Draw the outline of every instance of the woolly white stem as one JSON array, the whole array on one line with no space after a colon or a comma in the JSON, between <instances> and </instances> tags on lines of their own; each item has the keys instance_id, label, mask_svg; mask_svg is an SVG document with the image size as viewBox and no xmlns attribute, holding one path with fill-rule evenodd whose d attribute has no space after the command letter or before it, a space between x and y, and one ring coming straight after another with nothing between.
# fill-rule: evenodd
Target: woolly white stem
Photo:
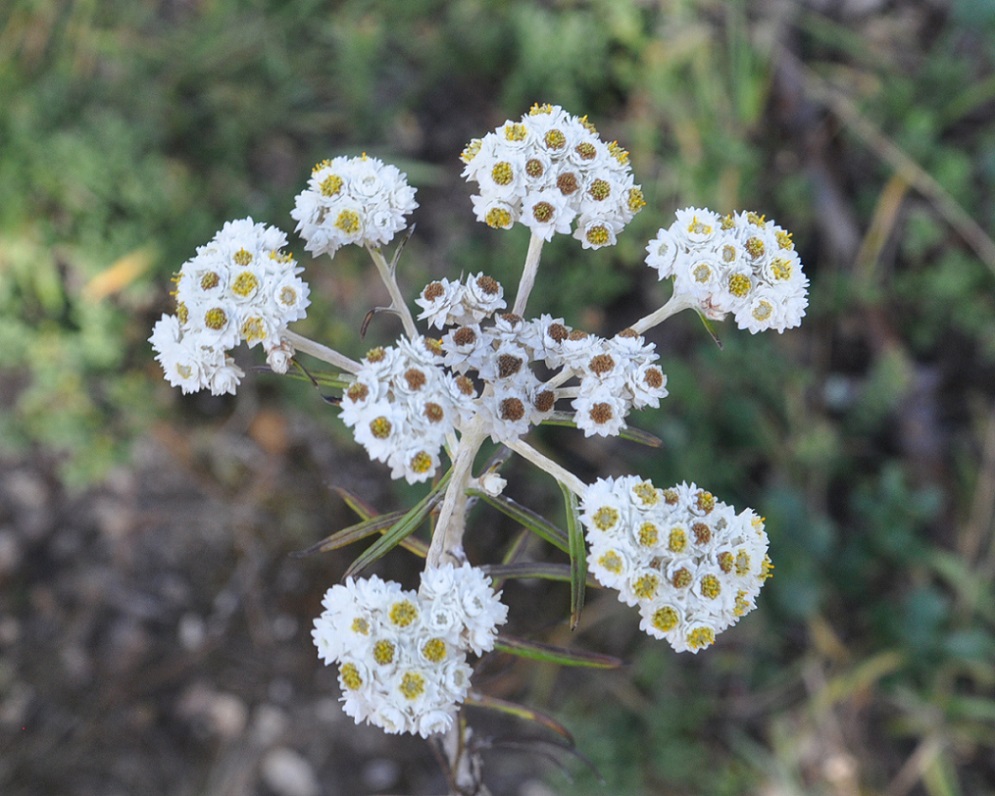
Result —
<instances>
[{"instance_id":1,"label":"woolly white stem","mask_svg":"<svg viewBox=\"0 0 995 796\"><path fill-rule=\"evenodd\" d=\"M471 421L459 440L455 453L452 476L447 488L440 511L427 557L426 566L436 568L446 563L463 564L462 542L465 526L467 497L466 492L472 477L472 466L477 453L487 436L482 420L478 417Z\"/></svg>"},{"instance_id":2,"label":"woolly white stem","mask_svg":"<svg viewBox=\"0 0 995 796\"><path fill-rule=\"evenodd\" d=\"M362 366L357 362L328 347L293 332L288 329L281 333L281 338L291 344L296 351L302 352L350 373L358 373Z\"/></svg>"},{"instance_id":3,"label":"woolly white stem","mask_svg":"<svg viewBox=\"0 0 995 796\"><path fill-rule=\"evenodd\" d=\"M520 316L524 316L525 307L535 282L544 239L533 232L530 239L528 250L514 305L512 312Z\"/></svg>"},{"instance_id":4,"label":"woolly white stem","mask_svg":"<svg viewBox=\"0 0 995 796\"><path fill-rule=\"evenodd\" d=\"M536 466L548 473L578 496L582 498L588 486L575 475L544 455L527 443L519 439L511 442L505 442L506 446Z\"/></svg>"},{"instance_id":5,"label":"woolly white stem","mask_svg":"<svg viewBox=\"0 0 995 796\"><path fill-rule=\"evenodd\" d=\"M668 318L683 310L694 306L693 302L683 295L674 294L662 307L631 325L631 327L636 333L641 334L658 325Z\"/></svg>"},{"instance_id":6,"label":"woolly white stem","mask_svg":"<svg viewBox=\"0 0 995 796\"><path fill-rule=\"evenodd\" d=\"M398 287L395 276L392 272L381 250L367 245L367 250L370 254L385 285L391 298L391 309L395 311L401 319L406 335L413 340L419 335L414 319Z\"/></svg>"}]
</instances>

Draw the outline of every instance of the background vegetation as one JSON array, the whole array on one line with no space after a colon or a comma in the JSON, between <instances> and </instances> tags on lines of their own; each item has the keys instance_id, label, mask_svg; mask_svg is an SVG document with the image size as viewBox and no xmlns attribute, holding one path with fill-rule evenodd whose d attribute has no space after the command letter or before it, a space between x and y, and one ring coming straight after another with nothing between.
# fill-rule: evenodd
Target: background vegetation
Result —
<instances>
[{"instance_id":1,"label":"background vegetation","mask_svg":"<svg viewBox=\"0 0 995 796\"><path fill-rule=\"evenodd\" d=\"M285 555L343 523L345 515L325 485L351 479L362 496L399 505L309 387L259 374L236 400L178 396L163 383L144 339L168 301L168 276L227 219L248 215L290 230L289 208L315 160L364 150L400 165L419 189L418 229L402 260L402 281L414 290L432 275L482 269L512 285L527 242L524 230L501 235L473 223L457 157L463 143L543 100L586 114L629 149L649 204L613 250L580 253L572 240L548 246L537 293L547 309L591 330L611 331L666 297L641 263L644 243L679 207L756 208L793 232L812 282L810 313L799 331L754 337L720 325L721 351L691 316L670 321L656 335L672 393L661 409L633 419L665 442L652 453L618 441L590 446L558 428L541 438L583 475L633 471L663 484L688 479L766 515L777 569L755 612L704 655L680 658L638 633L632 613L603 594L593 598L578 637L562 631L567 596L550 586L550 612L517 629L627 657L632 667L606 676L513 665L494 674L492 689L563 718L608 785L565 757L576 794L995 794L995 242L995 6L985 0L758 0L510 0L295 0L9 0L0 12L0 423L6 503L0 507L0 623L0 783L5 793L33 793L41 781L62 793L133 792L146 775L172 793L273 792L269 778L233 786L215 729L190 742L188 714L167 707L204 676L254 709L268 699L265 658L241 676L229 656L274 650L255 615L275 599L295 621L273 670L310 678L309 616L348 558L286 564ZM129 702L109 686L100 656L118 655L97 612L76 642L96 661L90 681L40 673L44 654L69 668L65 632L80 616L52 609L49 625L33 632L53 572L115 562L140 578L140 566L119 561L114 539L60 553L59 533L93 533L80 517L129 473L141 523L120 532L189 576L189 597L139 622L148 646L132 663L132 699L150 707L157 748L141 749L127 733L52 718L83 709L79 692L99 680L111 706ZM181 514L192 528L228 526L181 508L210 499L209 517L230 515L252 486L264 493L239 514L234 543L212 536L218 563L256 573L233 587L236 598L255 606L199 653L167 651L191 605L213 617L225 577L213 571L194 578L183 550L160 533ZM352 758L331 756L319 728L291 743L319 774L323 793L436 788L403 741L361 734ZM382 300L359 252L343 252L333 262L305 262L315 304L301 331L360 355L354 333L367 309ZM40 534L23 518L25 473L58 505L61 528ZM535 508L555 511L555 488L512 472L511 495ZM401 761L392 779L351 781L348 761L379 756ZM189 474L174 492L141 491L150 459ZM554 791L567 789L565 776L533 757L513 789L539 771ZM151 686L140 674L153 662L178 663ZM494 751L489 765L510 778L516 765ZM479 508L474 522L502 529L499 519ZM512 600L534 600L536 592L511 583ZM370 339L395 330L377 320Z\"/></svg>"}]
</instances>

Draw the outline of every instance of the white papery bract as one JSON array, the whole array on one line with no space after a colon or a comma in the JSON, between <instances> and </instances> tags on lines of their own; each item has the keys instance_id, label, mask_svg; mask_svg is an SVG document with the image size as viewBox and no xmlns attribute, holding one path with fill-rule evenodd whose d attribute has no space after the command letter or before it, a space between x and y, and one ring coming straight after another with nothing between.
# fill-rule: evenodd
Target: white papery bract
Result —
<instances>
[{"instance_id":1,"label":"white papery bract","mask_svg":"<svg viewBox=\"0 0 995 796\"><path fill-rule=\"evenodd\" d=\"M156 325L149 340L169 382L187 393L207 388L214 394L234 393L243 375L227 352L243 341L250 347L262 344L270 364L278 372L285 372L294 349L281 338L289 323L304 318L310 302L308 285L299 276L302 271L291 255L282 252L287 237L279 230L246 218L227 222L208 245L198 247L196 255L185 263L175 278L176 316L164 315Z\"/></svg>"},{"instance_id":2,"label":"white papery bract","mask_svg":"<svg viewBox=\"0 0 995 796\"><path fill-rule=\"evenodd\" d=\"M770 329L780 332L799 325L807 307L807 280L789 232L754 212L742 212L721 217L711 210L688 207L677 212L675 220L668 229L659 229L656 237L648 243L646 263L658 271L660 279L673 278L675 295L686 298L710 319L721 320L731 313L738 327L754 333Z\"/></svg>"},{"instance_id":3,"label":"white papery bract","mask_svg":"<svg viewBox=\"0 0 995 796\"><path fill-rule=\"evenodd\" d=\"M315 620L312 638L325 665L338 664L344 711L358 723L365 720L391 733L415 733L425 737L448 730L460 703L465 700L472 672L465 659L471 650L478 655L493 648L498 626L507 620L507 609L492 588L490 578L479 569L464 563L460 568L451 564L424 570L418 592L403 590L400 585L374 576L364 580L349 580L328 590L323 601L324 612Z\"/></svg>"},{"instance_id":4,"label":"white papery bract","mask_svg":"<svg viewBox=\"0 0 995 796\"><path fill-rule=\"evenodd\" d=\"M312 170L307 189L297 196L291 215L298 223L296 229L307 242L305 249L317 255L326 254L333 256L342 245L357 244L377 247L389 243L397 233L407 225L406 216L416 209L415 190L408 185L406 176L394 166L365 155L357 157L338 157L318 163Z\"/></svg>"},{"instance_id":5,"label":"white papery bract","mask_svg":"<svg viewBox=\"0 0 995 796\"><path fill-rule=\"evenodd\" d=\"M666 639L676 651L698 651L711 645L717 635L755 607L755 598L773 568L767 555L768 541L763 522L750 508L739 513L696 485L683 483L662 491L638 476L599 479L589 486L581 501L581 518L589 545L588 566L593 576L606 587L618 589L620 601L640 608L640 628L654 637Z\"/></svg>"},{"instance_id":6,"label":"white papery bract","mask_svg":"<svg viewBox=\"0 0 995 796\"><path fill-rule=\"evenodd\" d=\"M605 144L585 116L580 118L567 114L560 106L536 105L517 122L509 121L481 139L473 139L460 156L465 165L462 176L478 185L479 193L471 197L476 217L493 228L506 229L518 222L528 227L536 235L549 241L555 233L566 234L572 230L585 249L614 244L618 233L645 204L640 186L634 184L627 152L614 142Z\"/></svg>"}]
</instances>

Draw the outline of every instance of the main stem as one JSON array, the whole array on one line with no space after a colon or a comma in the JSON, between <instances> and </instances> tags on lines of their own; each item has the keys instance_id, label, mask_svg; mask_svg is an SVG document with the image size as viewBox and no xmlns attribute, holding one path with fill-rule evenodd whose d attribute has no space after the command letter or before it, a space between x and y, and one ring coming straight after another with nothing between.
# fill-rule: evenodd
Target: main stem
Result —
<instances>
[{"instance_id":1,"label":"main stem","mask_svg":"<svg viewBox=\"0 0 995 796\"><path fill-rule=\"evenodd\" d=\"M288 329L281 333L281 337L292 345L294 349L307 354L350 373L358 373L362 366L357 362L328 347L293 332Z\"/></svg>"},{"instance_id":2,"label":"main stem","mask_svg":"<svg viewBox=\"0 0 995 796\"><path fill-rule=\"evenodd\" d=\"M427 566L436 568L446 563L462 564L464 560L462 553L462 540L465 528L467 497L466 493L472 474L472 466L476 456L487 435L483 422L477 416L465 429L456 447L452 476L444 497L427 557Z\"/></svg>"},{"instance_id":3,"label":"main stem","mask_svg":"<svg viewBox=\"0 0 995 796\"><path fill-rule=\"evenodd\" d=\"M512 312L517 315L524 316L525 307L535 282L544 239L539 235L532 233L527 254L514 305Z\"/></svg>"},{"instance_id":4,"label":"main stem","mask_svg":"<svg viewBox=\"0 0 995 796\"><path fill-rule=\"evenodd\" d=\"M386 287L391 298L391 309L395 311L401 319L405 333L413 341L418 335L414 319L398 287L395 276L380 249L370 246L366 246Z\"/></svg>"}]
</instances>

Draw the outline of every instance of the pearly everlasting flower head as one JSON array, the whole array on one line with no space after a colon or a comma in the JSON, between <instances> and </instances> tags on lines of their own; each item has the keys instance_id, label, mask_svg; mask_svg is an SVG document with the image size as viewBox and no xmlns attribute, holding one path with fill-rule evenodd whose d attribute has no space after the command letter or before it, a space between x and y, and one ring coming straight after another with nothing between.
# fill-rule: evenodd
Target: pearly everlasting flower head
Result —
<instances>
[{"instance_id":1,"label":"pearly everlasting flower head","mask_svg":"<svg viewBox=\"0 0 995 796\"><path fill-rule=\"evenodd\" d=\"M408 185L406 176L394 166L364 154L358 157L338 157L320 162L314 167L306 189L296 197L291 215L298 223L296 229L306 241L305 249L317 255L326 253L332 256L342 245L355 244L377 247L387 244L407 223L406 218L418 205L415 199L415 190Z\"/></svg>"},{"instance_id":2,"label":"pearly everlasting flower head","mask_svg":"<svg viewBox=\"0 0 995 796\"><path fill-rule=\"evenodd\" d=\"M732 313L738 327L755 333L768 329L775 329L780 332L799 325L806 309L808 281L790 234L778 225L753 212L742 212L722 217L710 210L690 207L677 212L675 220L668 229L660 229L647 246L646 263L658 271L660 279L673 278L675 296L683 296L710 318L719 320Z\"/></svg>"},{"instance_id":3,"label":"pearly everlasting flower head","mask_svg":"<svg viewBox=\"0 0 995 796\"><path fill-rule=\"evenodd\" d=\"M460 156L465 165L463 176L478 185L478 193L471 198L477 219L493 228L506 229L517 223L527 226L532 233L548 241L555 234L573 233L586 249L615 244L617 235L645 204L640 186L634 184L628 153L615 142L605 144L586 117L575 117L558 106L537 104L517 122L509 121L484 137L470 142Z\"/></svg>"},{"instance_id":4,"label":"pearly everlasting flower head","mask_svg":"<svg viewBox=\"0 0 995 796\"><path fill-rule=\"evenodd\" d=\"M300 277L302 270L290 254L282 252L287 237L280 230L245 219L227 222L207 245L199 247L195 256L183 264L175 279L176 316L164 315L156 325L150 339L168 382L188 393L207 388L214 394L234 393L243 374L227 353L243 341L251 348L261 343L274 370L285 370L293 349L281 338L289 323L304 318L309 304L309 287Z\"/></svg>"},{"instance_id":5,"label":"pearly everlasting flower head","mask_svg":"<svg viewBox=\"0 0 995 796\"><path fill-rule=\"evenodd\" d=\"M659 489L636 475L615 479L600 479L589 486L581 502L582 518L589 547L588 564L590 572L602 585L619 590L619 600L639 608L642 630L655 637L666 639L676 651L698 651L711 645L717 635L755 607L756 597L772 570L763 520L749 508L737 514L734 509L694 484L682 483L668 489Z\"/></svg>"},{"instance_id":6,"label":"pearly everlasting flower head","mask_svg":"<svg viewBox=\"0 0 995 796\"><path fill-rule=\"evenodd\" d=\"M507 609L494 592L489 578L480 570L467 564L457 567L450 565L424 570L418 592L402 590L401 585L375 577L359 581L351 579L328 590L323 601L324 612L315 620L312 638L325 665L338 664L344 711L358 723L365 721L392 733L416 733L424 737L448 730L460 703L464 702L470 683L471 670L466 660L469 650L478 655L493 648L498 626L507 620Z\"/></svg>"},{"instance_id":7,"label":"pearly everlasting flower head","mask_svg":"<svg viewBox=\"0 0 995 796\"><path fill-rule=\"evenodd\" d=\"M374 348L362 361L362 366L343 396L341 418L372 459L385 462L391 466L391 476L396 479L403 478L410 483L425 481L434 475L440 463L440 453L447 435L460 426L462 417L468 410L473 388L460 383L442 368L442 351L437 341L421 337L411 342L402 337L397 346Z\"/></svg>"}]
</instances>

